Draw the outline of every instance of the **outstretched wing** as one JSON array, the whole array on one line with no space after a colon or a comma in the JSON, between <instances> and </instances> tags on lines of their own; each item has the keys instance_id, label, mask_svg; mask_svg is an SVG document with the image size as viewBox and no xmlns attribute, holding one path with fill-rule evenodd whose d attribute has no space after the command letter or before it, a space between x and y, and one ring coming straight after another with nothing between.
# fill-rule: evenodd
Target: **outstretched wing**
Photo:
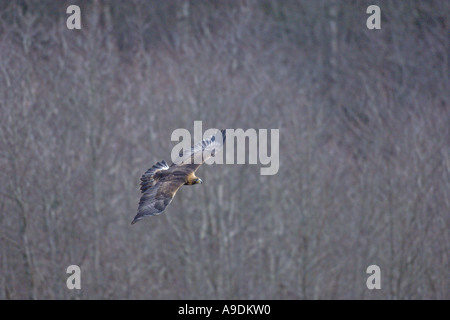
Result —
<instances>
[{"instance_id":1,"label":"outstretched wing","mask_svg":"<svg viewBox=\"0 0 450 320\"><path fill-rule=\"evenodd\" d=\"M157 181L154 185L146 189L142 196L140 200L137 214L131 223L133 224L147 216L160 215L170 203L178 190L185 182L184 177L171 177L174 179L165 180L161 180Z\"/></svg>"},{"instance_id":2,"label":"outstretched wing","mask_svg":"<svg viewBox=\"0 0 450 320\"><path fill-rule=\"evenodd\" d=\"M177 166L181 169L186 169L189 171L195 172L206 160L212 157L217 153L222 150L226 137L226 130L218 130L217 133L207 139L203 140L195 145L189 150L183 150L183 151L179 158L175 160L171 167L171 171L173 166Z\"/></svg>"},{"instance_id":3,"label":"outstretched wing","mask_svg":"<svg viewBox=\"0 0 450 320\"><path fill-rule=\"evenodd\" d=\"M131 224L133 224L145 217L162 213L172 200L178 190L185 182L184 177L179 176L175 176L167 171L169 167L163 159L161 162L158 162L149 169L142 175L140 189L143 194L142 195L140 200L137 214Z\"/></svg>"}]
</instances>

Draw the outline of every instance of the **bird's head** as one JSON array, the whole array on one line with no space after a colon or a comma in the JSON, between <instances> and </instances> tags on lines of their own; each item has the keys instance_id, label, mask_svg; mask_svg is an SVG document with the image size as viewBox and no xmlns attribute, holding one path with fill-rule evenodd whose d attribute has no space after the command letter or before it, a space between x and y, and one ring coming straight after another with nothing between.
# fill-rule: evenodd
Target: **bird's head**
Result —
<instances>
[{"instance_id":1,"label":"bird's head","mask_svg":"<svg viewBox=\"0 0 450 320\"><path fill-rule=\"evenodd\" d=\"M194 184L202 184L203 182L200 178L196 178L196 181L195 179Z\"/></svg>"}]
</instances>

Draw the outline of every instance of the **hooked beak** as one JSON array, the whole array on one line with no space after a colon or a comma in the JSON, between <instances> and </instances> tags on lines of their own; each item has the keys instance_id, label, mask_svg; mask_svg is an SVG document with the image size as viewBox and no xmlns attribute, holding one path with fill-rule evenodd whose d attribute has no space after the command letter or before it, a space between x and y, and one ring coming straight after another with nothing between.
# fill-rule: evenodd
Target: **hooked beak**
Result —
<instances>
[{"instance_id":1,"label":"hooked beak","mask_svg":"<svg viewBox=\"0 0 450 320\"><path fill-rule=\"evenodd\" d=\"M203 182L200 178L197 180L197 184L202 184Z\"/></svg>"}]
</instances>

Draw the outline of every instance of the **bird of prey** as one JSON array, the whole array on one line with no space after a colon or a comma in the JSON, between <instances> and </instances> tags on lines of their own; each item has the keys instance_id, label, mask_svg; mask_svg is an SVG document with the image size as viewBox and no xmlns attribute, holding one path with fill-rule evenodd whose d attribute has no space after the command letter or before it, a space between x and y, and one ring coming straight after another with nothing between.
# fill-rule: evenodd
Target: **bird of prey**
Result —
<instances>
[{"instance_id":1,"label":"bird of prey","mask_svg":"<svg viewBox=\"0 0 450 320\"><path fill-rule=\"evenodd\" d=\"M142 195L140 200L137 214L131 224L133 224L147 216L160 215L171 202L179 188L184 185L202 184L202 180L195 175L196 170L208 159L213 156L222 149L226 136L226 130L218 130L216 134L199 142L189 150L184 150L180 152L180 156L174 163L169 166L164 160L155 164L142 175L141 180L140 188Z\"/></svg>"}]
</instances>

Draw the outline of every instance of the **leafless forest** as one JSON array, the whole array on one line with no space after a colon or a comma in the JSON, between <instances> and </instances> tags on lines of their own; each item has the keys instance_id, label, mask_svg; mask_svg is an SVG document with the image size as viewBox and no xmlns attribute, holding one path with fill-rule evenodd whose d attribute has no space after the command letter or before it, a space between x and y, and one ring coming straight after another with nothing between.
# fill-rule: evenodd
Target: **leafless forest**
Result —
<instances>
[{"instance_id":1,"label":"leafless forest","mask_svg":"<svg viewBox=\"0 0 450 320\"><path fill-rule=\"evenodd\" d=\"M449 1L338 1L334 0L296 1L143 1L18 1L0 0L0 299L449 299L450 205L449 10ZM130 225L138 207L140 175L157 161L170 159L172 130L179 128L193 129L194 120L202 120L204 128L280 129L280 168L277 175L261 176L259 165L228 165L202 166L197 173L205 182L200 186L182 187L164 214ZM382 30L368 30L366 8L372 3L381 6ZM68 30L66 7L72 4L80 5L82 30ZM368 290L366 268L374 263L381 268L381 290ZM66 288L68 265L81 267L81 291Z\"/></svg>"}]
</instances>

